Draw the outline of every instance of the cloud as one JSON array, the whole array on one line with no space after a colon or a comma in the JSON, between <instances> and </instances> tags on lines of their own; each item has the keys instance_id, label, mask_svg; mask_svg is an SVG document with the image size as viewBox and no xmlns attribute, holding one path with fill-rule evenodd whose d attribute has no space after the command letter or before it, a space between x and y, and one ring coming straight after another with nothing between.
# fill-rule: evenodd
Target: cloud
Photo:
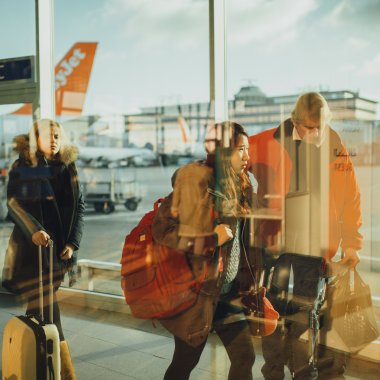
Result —
<instances>
[{"instance_id":1,"label":"cloud","mask_svg":"<svg viewBox=\"0 0 380 380\"><path fill-rule=\"evenodd\" d=\"M363 40L365 39L350 36L347 40L348 45L356 49L362 49L368 47L370 44L371 43L367 40Z\"/></svg>"},{"instance_id":2,"label":"cloud","mask_svg":"<svg viewBox=\"0 0 380 380\"><path fill-rule=\"evenodd\" d=\"M351 33L353 28L359 32L364 32L370 29L373 31L374 29L380 31L380 25L379 21L380 17L380 2L377 0L339 0L337 4L329 14L324 18L331 26L340 27L346 26Z\"/></svg>"},{"instance_id":3,"label":"cloud","mask_svg":"<svg viewBox=\"0 0 380 380\"><path fill-rule=\"evenodd\" d=\"M375 78L380 69L378 42L380 31L380 0L226 0L228 49L228 77L230 87L238 88L241 78L250 78L256 74L260 80L257 84L278 94L295 93L298 86L303 88L309 84L327 81L331 89L342 88L352 88L367 92L376 84ZM207 96L208 50L208 0L102 0L102 8L95 8L90 18L98 28L91 27L99 36L99 47L94 76L100 84L96 87L98 100L93 108L105 109L109 112L134 108L143 105L159 104L172 94L180 93L197 101ZM83 28L88 29L90 24L84 23ZM113 97L115 90L120 92ZM195 79L190 80L190 73Z\"/></svg>"},{"instance_id":4,"label":"cloud","mask_svg":"<svg viewBox=\"0 0 380 380\"><path fill-rule=\"evenodd\" d=\"M283 43L292 40L297 37L299 24L306 16L316 8L316 0L290 0L286 1L278 0L240 0L236 1L232 1L227 15L229 22L228 32L230 36L231 45L246 45L258 41L273 45Z\"/></svg>"},{"instance_id":5,"label":"cloud","mask_svg":"<svg viewBox=\"0 0 380 380\"><path fill-rule=\"evenodd\" d=\"M106 0L103 9L103 17L114 29L118 24L123 37L135 42L139 50L149 50L168 46L185 51L208 43L208 0L183 0L179 1L157 0ZM253 42L259 41L268 42L272 45L285 43L296 38L300 21L316 8L317 0L228 0L226 4L228 34L230 43L235 46L245 46Z\"/></svg>"},{"instance_id":6,"label":"cloud","mask_svg":"<svg viewBox=\"0 0 380 380\"><path fill-rule=\"evenodd\" d=\"M204 1L185 0L179 1L155 0L106 0L104 4L103 13L103 17L110 25L119 26L123 38L133 42L138 49L147 51L168 46L182 50L193 48L208 41L208 3Z\"/></svg>"},{"instance_id":7,"label":"cloud","mask_svg":"<svg viewBox=\"0 0 380 380\"><path fill-rule=\"evenodd\" d=\"M342 66L341 65L340 71L348 73L354 72L356 70L357 66L351 63L347 63L349 64L346 64Z\"/></svg>"},{"instance_id":8,"label":"cloud","mask_svg":"<svg viewBox=\"0 0 380 380\"><path fill-rule=\"evenodd\" d=\"M362 66L358 71L359 75L364 76L379 76L380 74L380 53L378 53L371 59L369 59L364 62Z\"/></svg>"}]
</instances>

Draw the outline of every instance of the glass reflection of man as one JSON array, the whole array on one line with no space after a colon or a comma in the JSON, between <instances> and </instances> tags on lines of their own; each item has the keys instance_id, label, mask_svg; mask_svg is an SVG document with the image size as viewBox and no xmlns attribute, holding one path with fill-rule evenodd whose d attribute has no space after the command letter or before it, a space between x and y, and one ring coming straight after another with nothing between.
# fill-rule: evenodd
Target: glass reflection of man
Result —
<instances>
[{"instance_id":1,"label":"glass reflection of man","mask_svg":"<svg viewBox=\"0 0 380 380\"><path fill-rule=\"evenodd\" d=\"M362 246L362 235L358 232L361 225L360 193L351 160L337 133L330 128L331 112L325 99L318 93L312 92L301 95L297 101L290 118L286 120L277 128L265 131L250 137L250 169L258 183L257 194L264 207L278 210L285 218L285 223L271 220L262 220L260 224L259 244L267 248L267 253L276 251L323 257L329 262L341 247L343 255L340 263L355 267L359 261L358 251ZM308 364L310 356L307 345L298 339L308 328L296 322L288 322L284 328L279 327L273 335L263 338L263 354L265 361L262 371L265 379L284 379L284 365L288 365L295 379L316 379L318 375L316 368ZM310 271L305 269L305 261L293 263L288 277L293 277L293 296L305 292L305 287ZM345 363L344 354L335 354L333 362L325 372L344 373ZM285 207L285 212L281 213L282 207ZM319 378L323 378L320 370Z\"/></svg>"}]
</instances>

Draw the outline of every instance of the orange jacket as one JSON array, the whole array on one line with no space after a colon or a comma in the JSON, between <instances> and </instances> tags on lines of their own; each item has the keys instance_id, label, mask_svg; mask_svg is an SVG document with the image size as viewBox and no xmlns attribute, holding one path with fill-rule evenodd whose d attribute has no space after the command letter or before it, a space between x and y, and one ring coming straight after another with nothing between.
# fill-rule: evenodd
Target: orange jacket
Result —
<instances>
[{"instance_id":1,"label":"orange jacket","mask_svg":"<svg viewBox=\"0 0 380 380\"><path fill-rule=\"evenodd\" d=\"M352 162L337 133L328 127L330 135L330 161L329 165L330 175L329 208L329 242L326 257L331 258L335 255L340 245L343 250L347 248L361 249L363 239L359 229L362 223L360 201L360 193ZM293 165L292 160L288 152L280 142L280 131L279 127L259 133L249 138L250 152L250 170L258 181L257 195L266 207L273 209L281 209L281 198L264 199L264 195L268 194L284 196L289 193L291 174ZM285 135L291 138L294 124L288 119L285 123ZM281 156L284 156L284 187L281 186ZM277 223L277 231L280 224Z\"/></svg>"}]
</instances>

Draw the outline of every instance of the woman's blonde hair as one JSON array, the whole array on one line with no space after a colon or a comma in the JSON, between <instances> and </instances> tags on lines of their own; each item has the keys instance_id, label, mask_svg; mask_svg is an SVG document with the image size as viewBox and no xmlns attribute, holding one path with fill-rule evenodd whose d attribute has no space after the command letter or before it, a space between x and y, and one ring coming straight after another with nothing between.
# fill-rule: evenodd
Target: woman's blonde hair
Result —
<instances>
[{"instance_id":1,"label":"woman's blonde hair","mask_svg":"<svg viewBox=\"0 0 380 380\"><path fill-rule=\"evenodd\" d=\"M314 92L310 92L304 94L299 97L291 114L291 118L294 123L303 123L308 118L317 121L323 121L328 124L331 120L332 116L331 112L326 100L320 93Z\"/></svg>"},{"instance_id":2,"label":"woman's blonde hair","mask_svg":"<svg viewBox=\"0 0 380 380\"><path fill-rule=\"evenodd\" d=\"M39 119L33 123L32 127L29 133L29 154L32 165L36 166L38 162L37 155L39 151L38 143L38 139L40 134L40 131L44 128L52 128L57 127L60 132L60 147L59 152L55 155L54 159L60 160L60 158L69 145L69 142L67 138L63 128L61 124L57 122L50 119Z\"/></svg>"}]
</instances>

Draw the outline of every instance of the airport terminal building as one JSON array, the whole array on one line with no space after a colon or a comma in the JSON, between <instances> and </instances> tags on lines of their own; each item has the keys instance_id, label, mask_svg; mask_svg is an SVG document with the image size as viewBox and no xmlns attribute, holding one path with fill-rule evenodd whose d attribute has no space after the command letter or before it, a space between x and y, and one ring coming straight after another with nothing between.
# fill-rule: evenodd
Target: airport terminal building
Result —
<instances>
[{"instance_id":1,"label":"airport terminal building","mask_svg":"<svg viewBox=\"0 0 380 380\"><path fill-rule=\"evenodd\" d=\"M164 154L179 153L180 145L189 146L191 142L196 146L202 144L206 126L213 122L213 111L212 102L177 104L162 106L142 107L140 113L131 115L123 115L121 122L125 124L125 133L122 140L125 144L132 143L143 146L148 140L158 154ZM266 96L258 86L245 86L240 89L233 99L228 101L228 111L229 119L242 124L251 135L278 126L284 119L288 118L299 95ZM369 138L377 141L378 137L376 127L368 127L376 122L378 101L361 97L358 92L347 90L340 91L320 91L327 101L333 114L332 127L341 132L354 129L357 133L357 137L364 144L370 144ZM350 145L353 137L352 133L346 137L350 140L345 142ZM377 145L373 143L374 151L378 151ZM140 138L144 136L145 142Z\"/></svg>"}]
</instances>

